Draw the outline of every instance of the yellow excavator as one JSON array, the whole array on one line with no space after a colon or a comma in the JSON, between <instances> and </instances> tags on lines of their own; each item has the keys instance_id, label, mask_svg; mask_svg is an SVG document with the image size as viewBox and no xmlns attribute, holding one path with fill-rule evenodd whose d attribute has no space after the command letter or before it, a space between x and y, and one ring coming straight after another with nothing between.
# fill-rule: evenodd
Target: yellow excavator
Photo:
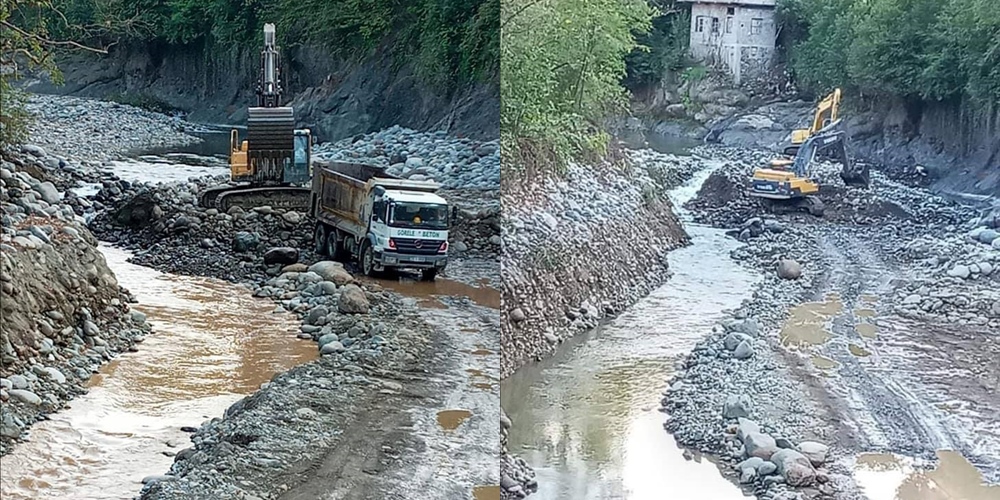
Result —
<instances>
[{"instance_id":1,"label":"yellow excavator","mask_svg":"<svg viewBox=\"0 0 1000 500\"><path fill-rule=\"evenodd\" d=\"M231 185L210 187L200 194L199 203L206 208L216 208L224 212L235 206L247 209L264 205L280 208L307 211L310 206L311 153L312 139L309 129L295 130L294 110L291 106L281 106L280 54L275 41L275 25L269 23L264 25L264 47L261 53L261 67L256 91L257 106L248 108L246 140L240 141L237 129L231 131L229 164Z\"/></svg>"},{"instance_id":2,"label":"yellow excavator","mask_svg":"<svg viewBox=\"0 0 1000 500\"><path fill-rule=\"evenodd\" d=\"M840 176L846 185L867 187L870 182L869 167L865 164L852 162L848 155L846 143L846 133L840 129L841 120L836 120L809 136L797 150L793 160L783 159L773 159L769 167L755 169L751 182L750 195L761 199L766 209L774 213L782 213L790 211L804 211L821 218L824 214L825 208L821 200L816 196L820 189L819 183L810 177L810 169L818 154L833 158L842 165Z\"/></svg>"},{"instance_id":3,"label":"yellow excavator","mask_svg":"<svg viewBox=\"0 0 1000 500\"><path fill-rule=\"evenodd\" d=\"M799 149L806 141L809 137L818 132L839 119L839 110L842 96L841 89L837 88L823 99L818 105L814 113L813 121L808 129L797 129L792 131L791 138L791 144L784 147L783 153L790 157L795 157Z\"/></svg>"}]
</instances>

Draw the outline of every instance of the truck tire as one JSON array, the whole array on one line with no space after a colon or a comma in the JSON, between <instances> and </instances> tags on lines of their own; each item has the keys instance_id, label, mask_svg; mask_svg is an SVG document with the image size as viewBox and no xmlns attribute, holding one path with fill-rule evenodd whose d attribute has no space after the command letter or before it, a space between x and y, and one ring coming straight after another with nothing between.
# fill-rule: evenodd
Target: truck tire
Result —
<instances>
[{"instance_id":1,"label":"truck tire","mask_svg":"<svg viewBox=\"0 0 1000 500\"><path fill-rule=\"evenodd\" d=\"M342 261L344 254L342 243L338 237L339 235L339 229L333 228L328 231L326 239L326 255L330 256L331 259L335 261Z\"/></svg>"},{"instance_id":2,"label":"truck tire","mask_svg":"<svg viewBox=\"0 0 1000 500\"><path fill-rule=\"evenodd\" d=\"M362 271L365 276L374 276L374 253L370 243L366 239L362 244L362 245L359 257L359 263Z\"/></svg>"},{"instance_id":3,"label":"truck tire","mask_svg":"<svg viewBox=\"0 0 1000 500\"><path fill-rule=\"evenodd\" d=\"M314 252L319 255L329 255L326 247L327 239L327 234L328 232L326 226L321 222L317 222L314 234Z\"/></svg>"},{"instance_id":4,"label":"truck tire","mask_svg":"<svg viewBox=\"0 0 1000 500\"><path fill-rule=\"evenodd\" d=\"M438 272L438 268L431 268L429 269L424 269L421 276L423 281L434 281Z\"/></svg>"}]
</instances>

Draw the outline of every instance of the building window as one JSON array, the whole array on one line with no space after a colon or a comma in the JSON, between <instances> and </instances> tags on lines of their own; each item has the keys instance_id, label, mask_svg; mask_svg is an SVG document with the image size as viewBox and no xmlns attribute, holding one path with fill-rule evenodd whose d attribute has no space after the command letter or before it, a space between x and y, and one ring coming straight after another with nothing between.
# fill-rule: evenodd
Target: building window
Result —
<instances>
[{"instance_id":1,"label":"building window","mask_svg":"<svg viewBox=\"0 0 1000 500\"><path fill-rule=\"evenodd\" d=\"M731 16L735 14L735 8L733 7L728 7L727 10L727 15Z\"/></svg>"},{"instance_id":2,"label":"building window","mask_svg":"<svg viewBox=\"0 0 1000 500\"><path fill-rule=\"evenodd\" d=\"M754 18L751 20L751 24L750 35L756 35L761 34L762 30L763 19L759 18Z\"/></svg>"},{"instance_id":3,"label":"building window","mask_svg":"<svg viewBox=\"0 0 1000 500\"><path fill-rule=\"evenodd\" d=\"M698 16L696 19L696 26L695 31L700 33L705 31L706 16Z\"/></svg>"},{"instance_id":4,"label":"building window","mask_svg":"<svg viewBox=\"0 0 1000 500\"><path fill-rule=\"evenodd\" d=\"M732 16L728 16L726 20L726 26L725 31L727 34L732 33L733 29L734 22L734 18Z\"/></svg>"},{"instance_id":5,"label":"building window","mask_svg":"<svg viewBox=\"0 0 1000 500\"><path fill-rule=\"evenodd\" d=\"M718 18L714 17L712 19L711 31L715 34L719 33L720 29L720 22Z\"/></svg>"}]
</instances>

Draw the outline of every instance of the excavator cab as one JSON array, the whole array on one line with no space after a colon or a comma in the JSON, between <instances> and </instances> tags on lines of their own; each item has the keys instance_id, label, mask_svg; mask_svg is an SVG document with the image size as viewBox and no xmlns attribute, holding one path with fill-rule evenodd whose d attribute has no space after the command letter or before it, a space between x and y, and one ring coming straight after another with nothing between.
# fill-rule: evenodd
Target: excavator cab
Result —
<instances>
[{"instance_id":1,"label":"excavator cab","mask_svg":"<svg viewBox=\"0 0 1000 500\"><path fill-rule=\"evenodd\" d=\"M297 184L306 182L310 180L312 175L311 160L311 151L312 139L310 129L298 129L294 131L292 163L284 169L284 182L290 184Z\"/></svg>"}]
</instances>

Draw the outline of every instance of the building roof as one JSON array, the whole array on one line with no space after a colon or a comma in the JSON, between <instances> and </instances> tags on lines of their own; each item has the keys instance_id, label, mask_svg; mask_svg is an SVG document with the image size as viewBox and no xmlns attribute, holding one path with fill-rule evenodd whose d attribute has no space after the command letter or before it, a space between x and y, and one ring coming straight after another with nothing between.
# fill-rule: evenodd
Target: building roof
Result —
<instances>
[{"instance_id":1,"label":"building roof","mask_svg":"<svg viewBox=\"0 0 1000 500\"><path fill-rule=\"evenodd\" d=\"M719 4L743 6L751 6L776 7L776 0L678 0L678 2L685 3L714 4Z\"/></svg>"}]
</instances>

